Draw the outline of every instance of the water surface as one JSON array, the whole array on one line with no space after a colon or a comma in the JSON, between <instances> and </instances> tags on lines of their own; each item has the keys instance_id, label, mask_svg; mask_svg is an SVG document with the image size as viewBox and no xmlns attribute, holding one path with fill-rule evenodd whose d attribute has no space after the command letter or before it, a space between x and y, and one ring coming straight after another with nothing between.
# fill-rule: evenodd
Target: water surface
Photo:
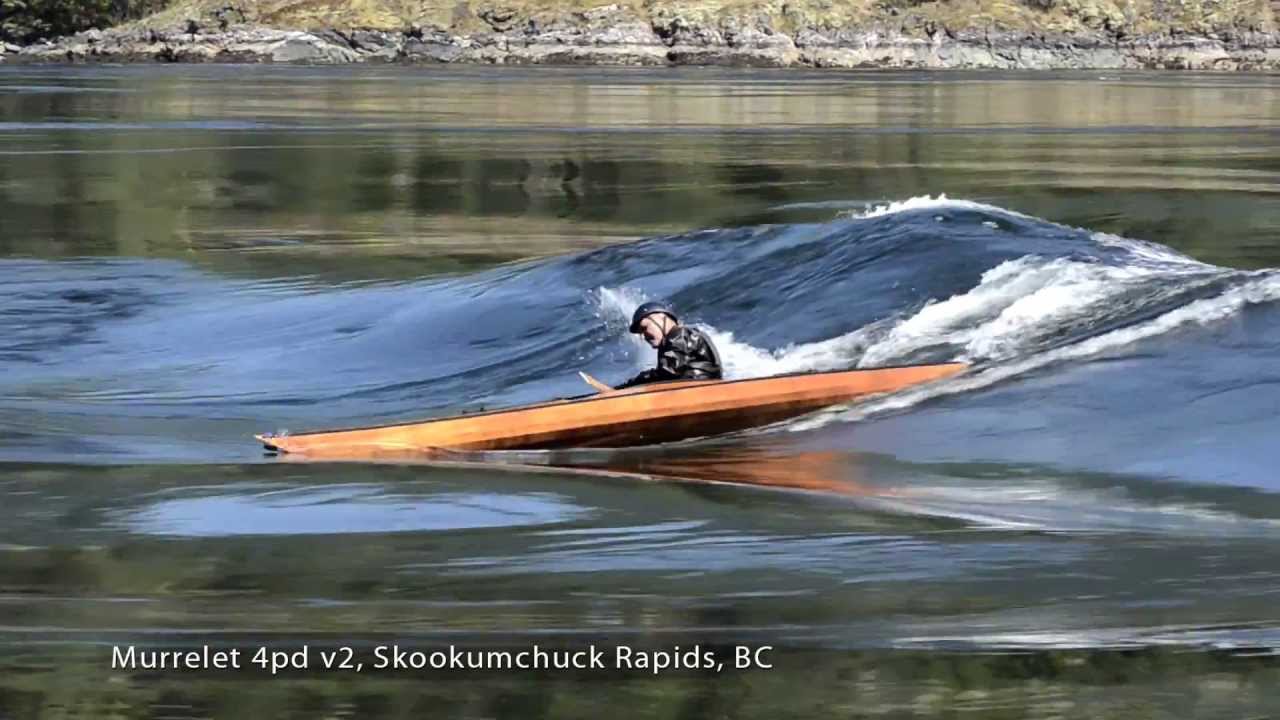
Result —
<instances>
[{"instance_id":1,"label":"water surface","mask_svg":"<svg viewBox=\"0 0 1280 720\"><path fill-rule=\"evenodd\" d=\"M1242 717L1276 713L1280 531L1275 431L1280 283L1280 86L1269 75L848 73L441 68L3 68L0 77L0 600L0 715L27 718L68 711L209 716L304 713L596 716L623 706L648 717L881 715L1019 717ZM301 464L263 457L251 433L379 423L580 394L579 369L616 382L651 362L650 352L624 333L632 306L663 296L715 339L732 377L962 359L976 370L955 380L736 436L631 450L490 454L482 464ZM108 667L112 643L185 648L211 641L222 646L448 645L777 645L776 668L748 673L293 676L128 673Z\"/></svg>"}]
</instances>

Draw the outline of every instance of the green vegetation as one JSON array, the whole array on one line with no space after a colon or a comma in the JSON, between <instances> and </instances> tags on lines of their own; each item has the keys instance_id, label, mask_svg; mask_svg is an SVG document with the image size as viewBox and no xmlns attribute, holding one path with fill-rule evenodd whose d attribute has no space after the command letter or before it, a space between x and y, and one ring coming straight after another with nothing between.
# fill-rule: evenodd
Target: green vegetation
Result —
<instances>
[{"instance_id":1,"label":"green vegetation","mask_svg":"<svg viewBox=\"0 0 1280 720\"><path fill-rule=\"evenodd\" d=\"M169 0L0 0L0 40L25 43L71 34L95 28L103 28L144 17L163 9Z\"/></svg>"}]
</instances>

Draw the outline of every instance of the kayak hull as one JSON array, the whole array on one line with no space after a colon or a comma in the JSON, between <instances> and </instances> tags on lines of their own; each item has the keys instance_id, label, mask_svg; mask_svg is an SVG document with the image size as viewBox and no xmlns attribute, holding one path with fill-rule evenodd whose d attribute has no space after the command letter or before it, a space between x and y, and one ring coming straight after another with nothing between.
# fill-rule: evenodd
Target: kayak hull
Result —
<instances>
[{"instance_id":1,"label":"kayak hull","mask_svg":"<svg viewBox=\"0 0 1280 720\"><path fill-rule=\"evenodd\" d=\"M550 449L568 447L623 447L668 442L694 437L716 435L762 426L870 395L894 391L957 374L967 367L962 363L789 375L733 381L680 381L647 385L582 398L402 424L281 436L257 435L267 449L322 459L371 459L444 450L458 451Z\"/></svg>"}]
</instances>

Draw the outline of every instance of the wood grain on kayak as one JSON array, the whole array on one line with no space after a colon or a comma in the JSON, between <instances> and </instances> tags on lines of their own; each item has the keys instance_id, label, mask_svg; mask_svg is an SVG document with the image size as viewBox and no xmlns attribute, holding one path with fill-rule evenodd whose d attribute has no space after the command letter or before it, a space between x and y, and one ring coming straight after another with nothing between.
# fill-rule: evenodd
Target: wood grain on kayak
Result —
<instances>
[{"instance_id":1,"label":"wood grain on kayak","mask_svg":"<svg viewBox=\"0 0 1280 720\"><path fill-rule=\"evenodd\" d=\"M372 459L437 450L481 450L546 449L568 447L622 447L651 444L726 433L765 425L869 395L890 392L953 375L967 368L962 362L932 365L801 374L731 381L681 381L641 386L581 398L403 424L282 436L257 435L267 449L328 459Z\"/></svg>"}]
</instances>

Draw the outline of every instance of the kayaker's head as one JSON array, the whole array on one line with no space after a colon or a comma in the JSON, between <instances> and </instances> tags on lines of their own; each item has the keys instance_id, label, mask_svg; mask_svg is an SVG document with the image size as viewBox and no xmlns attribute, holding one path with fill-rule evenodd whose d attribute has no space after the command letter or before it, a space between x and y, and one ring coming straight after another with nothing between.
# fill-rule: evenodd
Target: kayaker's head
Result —
<instances>
[{"instance_id":1,"label":"kayaker's head","mask_svg":"<svg viewBox=\"0 0 1280 720\"><path fill-rule=\"evenodd\" d=\"M655 301L642 304L635 310L630 327L630 332L643 335L645 339L652 347L657 348L669 332L678 326L678 320L670 306L662 302Z\"/></svg>"}]
</instances>

